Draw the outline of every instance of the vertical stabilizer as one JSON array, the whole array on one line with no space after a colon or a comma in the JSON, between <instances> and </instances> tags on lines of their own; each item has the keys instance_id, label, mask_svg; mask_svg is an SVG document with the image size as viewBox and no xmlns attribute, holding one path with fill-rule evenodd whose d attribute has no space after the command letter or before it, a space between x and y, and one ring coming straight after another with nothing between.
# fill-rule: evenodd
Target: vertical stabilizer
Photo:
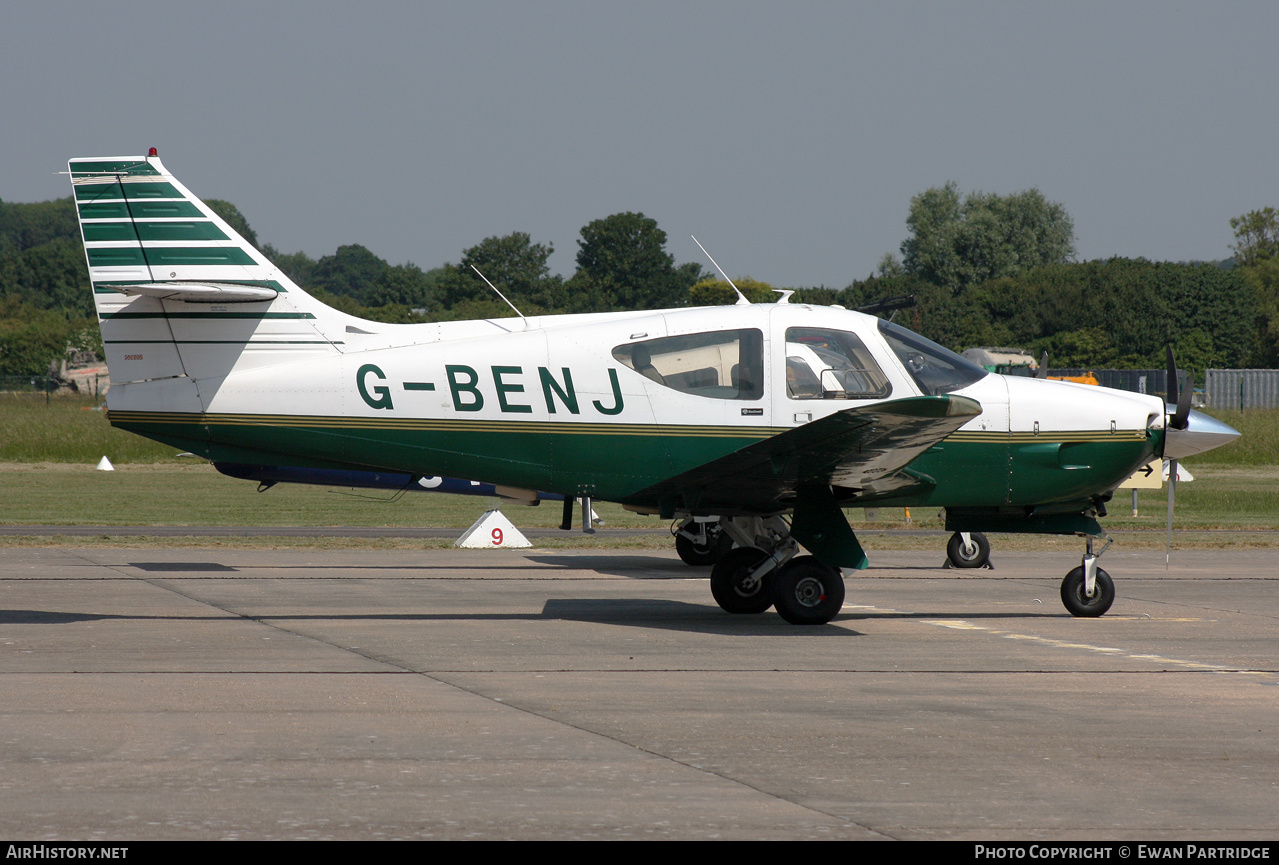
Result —
<instances>
[{"instance_id":1,"label":"vertical stabilizer","mask_svg":"<svg viewBox=\"0 0 1279 865\"><path fill-rule=\"evenodd\" d=\"M71 159L69 169L113 389L126 384L154 383L148 392L189 393L206 406L210 390L232 372L341 354L346 325L360 321L330 308L303 292L220 217L168 172L152 149L150 156Z\"/></svg>"}]
</instances>

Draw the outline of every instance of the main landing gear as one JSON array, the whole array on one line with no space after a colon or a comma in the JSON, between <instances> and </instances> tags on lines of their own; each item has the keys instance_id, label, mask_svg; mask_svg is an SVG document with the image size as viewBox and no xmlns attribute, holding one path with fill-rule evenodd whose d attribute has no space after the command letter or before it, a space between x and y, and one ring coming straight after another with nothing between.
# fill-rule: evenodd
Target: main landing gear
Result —
<instances>
[{"instance_id":1,"label":"main landing gear","mask_svg":"<svg viewBox=\"0 0 1279 865\"><path fill-rule=\"evenodd\" d=\"M737 614L758 614L774 606L785 621L798 625L826 624L841 610L845 596L844 580L840 571L809 555L798 555L799 546L790 536L789 528L779 516L726 518L720 521L723 532L740 545L726 552L711 569L711 589L716 602L727 612Z\"/></svg>"}]
</instances>

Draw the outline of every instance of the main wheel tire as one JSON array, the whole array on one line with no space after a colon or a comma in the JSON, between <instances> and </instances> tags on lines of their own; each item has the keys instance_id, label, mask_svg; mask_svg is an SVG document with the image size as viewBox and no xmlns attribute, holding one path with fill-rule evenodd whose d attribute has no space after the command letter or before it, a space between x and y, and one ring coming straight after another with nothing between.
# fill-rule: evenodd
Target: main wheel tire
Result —
<instances>
[{"instance_id":1,"label":"main wheel tire","mask_svg":"<svg viewBox=\"0 0 1279 865\"><path fill-rule=\"evenodd\" d=\"M978 568L986 566L989 562L990 548L989 542L985 535L979 532L970 532L971 545L965 545L961 534L957 532L950 537L947 546L947 556L952 568Z\"/></svg>"},{"instance_id":2,"label":"main wheel tire","mask_svg":"<svg viewBox=\"0 0 1279 865\"><path fill-rule=\"evenodd\" d=\"M1069 572L1064 579L1061 586L1061 599L1067 610L1075 617L1099 617L1109 610L1115 598L1114 584L1109 574L1098 566L1096 570L1095 588L1094 597L1088 598L1085 594L1085 581L1084 570L1081 565Z\"/></svg>"},{"instance_id":3,"label":"main wheel tire","mask_svg":"<svg viewBox=\"0 0 1279 865\"><path fill-rule=\"evenodd\" d=\"M715 565L732 546L732 539L716 524L706 526L705 536L707 540L707 545L700 544L683 534L676 534L675 539L675 548L682 561L694 567Z\"/></svg>"},{"instance_id":4,"label":"main wheel tire","mask_svg":"<svg viewBox=\"0 0 1279 865\"><path fill-rule=\"evenodd\" d=\"M773 601L778 613L789 623L799 625L815 625L828 623L842 608L845 597L845 588L842 575L838 569L829 567L812 556L800 556L793 559L774 576L772 581Z\"/></svg>"},{"instance_id":5,"label":"main wheel tire","mask_svg":"<svg viewBox=\"0 0 1279 865\"><path fill-rule=\"evenodd\" d=\"M727 612L735 614L755 614L764 612L773 605L771 582L776 570L770 571L752 585L747 583L751 575L769 556L763 550L752 547L742 547L729 550L712 568L710 581L712 594L719 606Z\"/></svg>"}]
</instances>

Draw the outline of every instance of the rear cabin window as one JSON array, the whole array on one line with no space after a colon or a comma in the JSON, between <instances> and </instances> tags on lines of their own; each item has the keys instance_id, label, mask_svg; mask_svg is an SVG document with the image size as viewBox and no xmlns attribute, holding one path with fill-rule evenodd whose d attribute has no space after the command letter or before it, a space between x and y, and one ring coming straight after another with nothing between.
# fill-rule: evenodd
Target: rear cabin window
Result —
<instances>
[{"instance_id":1,"label":"rear cabin window","mask_svg":"<svg viewBox=\"0 0 1279 865\"><path fill-rule=\"evenodd\" d=\"M763 367L762 332L757 328L692 334L659 338L617 346L611 353L616 359L631 369L655 382L681 392L716 399L756 400L763 395Z\"/></svg>"},{"instance_id":2,"label":"rear cabin window","mask_svg":"<svg viewBox=\"0 0 1279 865\"><path fill-rule=\"evenodd\" d=\"M788 396L793 399L858 399L885 398L891 394L891 384L860 338L849 332L809 327L795 327L786 330L786 372Z\"/></svg>"}]
</instances>

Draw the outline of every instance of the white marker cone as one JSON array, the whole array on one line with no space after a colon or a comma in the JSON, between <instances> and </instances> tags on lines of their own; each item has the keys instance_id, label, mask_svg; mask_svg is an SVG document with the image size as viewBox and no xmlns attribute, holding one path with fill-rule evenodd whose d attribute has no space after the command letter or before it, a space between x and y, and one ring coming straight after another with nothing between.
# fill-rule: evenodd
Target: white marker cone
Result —
<instances>
[{"instance_id":1,"label":"white marker cone","mask_svg":"<svg viewBox=\"0 0 1279 865\"><path fill-rule=\"evenodd\" d=\"M114 471L114 467L105 454L96 466L97 470L104 471Z\"/></svg>"},{"instance_id":2,"label":"white marker cone","mask_svg":"<svg viewBox=\"0 0 1279 865\"><path fill-rule=\"evenodd\" d=\"M480 549L517 548L525 548L533 546L522 533L496 508L484 513L455 543L454 547Z\"/></svg>"}]
</instances>

